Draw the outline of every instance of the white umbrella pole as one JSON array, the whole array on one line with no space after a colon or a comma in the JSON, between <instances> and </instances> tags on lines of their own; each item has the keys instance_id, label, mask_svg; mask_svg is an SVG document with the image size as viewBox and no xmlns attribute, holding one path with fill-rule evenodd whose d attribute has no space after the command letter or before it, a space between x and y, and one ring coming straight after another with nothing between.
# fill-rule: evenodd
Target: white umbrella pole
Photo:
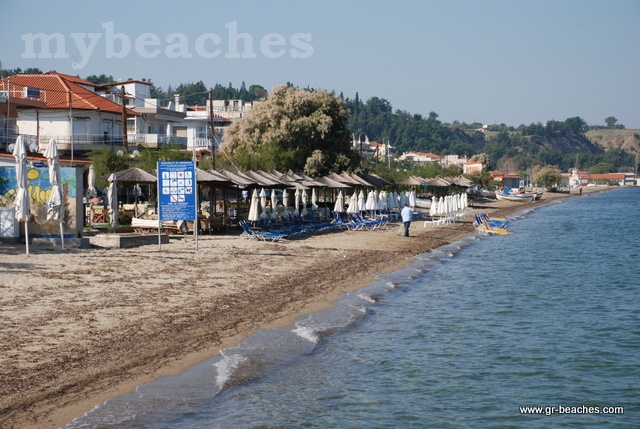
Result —
<instances>
[{"instance_id":1,"label":"white umbrella pole","mask_svg":"<svg viewBox=\"0 0 640 429\"><path fill-rule=\"evenodd\" d=\"M63 228L63 224L64 223L60 222L60 229L61 243L61 247L64 252L65 247L64 246L64 237Z\"/></svg>"},{"instance_id":2,"label":"white umbrella pole","mask_svg":"<svg viewBox=\"0 0 640 429\"><path fill-rule=\"evenodd\" d=\"M26 252L27 257L29 254L29 237L28 226L29 220L25 221L25 236Z\"/></svg>"}]
</instances>

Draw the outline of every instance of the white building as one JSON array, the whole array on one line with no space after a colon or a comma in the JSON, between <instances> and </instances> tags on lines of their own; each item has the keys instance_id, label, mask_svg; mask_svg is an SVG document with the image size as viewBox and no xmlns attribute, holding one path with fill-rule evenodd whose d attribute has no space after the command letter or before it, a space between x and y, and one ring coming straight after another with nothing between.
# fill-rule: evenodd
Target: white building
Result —
<instances>
[{"instance_id":1,"label":"white building","mask_svg":"<svg viewBox=\"0 0 640 429\"><path fill-rule=\"evenodd\" d=\"M443 158L439 155L427 152L418 152L410 151L408 152L404 152L400 157L399 155L398 160L404 161L405 160L417 163L441 162Z\"/></svg>"}]
</instances>

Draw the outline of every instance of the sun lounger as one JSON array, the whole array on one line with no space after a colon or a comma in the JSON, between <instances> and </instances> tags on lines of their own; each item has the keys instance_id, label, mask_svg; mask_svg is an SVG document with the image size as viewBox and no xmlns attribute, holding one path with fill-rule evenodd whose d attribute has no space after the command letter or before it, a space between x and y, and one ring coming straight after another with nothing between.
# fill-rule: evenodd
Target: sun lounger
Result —
<instances>
[{"instance_id":1,"label":"sun lounger","mask_svg":"<svg viewBox=\"0 0 640 429\"><path fill-rule=\"evenodd\" d=\"M248 222L244 221L240 221L239 224L243 230L242 237L249 239L257 239L265 241L275 242L287 237L287 234L270 231L265 231L260 229L252 228Z\"/></svg>"}]
</instances>

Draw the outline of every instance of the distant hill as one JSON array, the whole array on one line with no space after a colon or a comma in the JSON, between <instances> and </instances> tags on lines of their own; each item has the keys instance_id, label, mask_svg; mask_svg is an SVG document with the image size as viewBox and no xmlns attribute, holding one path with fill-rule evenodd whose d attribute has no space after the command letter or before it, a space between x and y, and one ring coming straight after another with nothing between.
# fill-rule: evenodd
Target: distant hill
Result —
<instances>
[{"instance_id":1,"label":"distant hill","mask_svg":"<svg viewBox=\"0 0 640 429\"><path fill-rule=\"evenodd\" d=\"M586 138L602 147L607 151L614 149L619 149L632 155L640 154L640 129L612 129L604 128L591 130L585 134Z\"/></svg>"}]
</instances>

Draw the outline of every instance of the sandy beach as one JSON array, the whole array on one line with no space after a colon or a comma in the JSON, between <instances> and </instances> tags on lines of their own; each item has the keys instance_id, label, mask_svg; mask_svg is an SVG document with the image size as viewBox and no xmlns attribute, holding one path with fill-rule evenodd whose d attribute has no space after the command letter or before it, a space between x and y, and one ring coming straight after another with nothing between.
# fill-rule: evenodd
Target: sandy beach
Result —
<instances>
[{"instance_id":1,"label":"sandy beach","mask_svg":"<svg viewBox=\"0 0 640 429\"><path fill-rule=\"evenodd\" d=\"M0 243L0 428L58 428L110 397L123 394L162 375L176 374L225 348L234 346L246 336L262 327L287 325L302 315L326 308L343 292L355 291L372 281L375 274L392 272L411 262L414 256L475 233L471 224L474 212L485 211L494 216L505 216L570 195L545 193L542 201L526 205L511 202L485 201L471 208L465 221L438 227L426 226L418 219L411 226L412 237L406 238L398 234L401 223L389 224L384 230L336 232L276 243L241 239L238 234L200 236L197 251L193 237L173 238L159 250L157 245L125 249L69 249L63 252L50 245L32 244L28 258L23 246Z\"/></svg>"}]
</instances>

